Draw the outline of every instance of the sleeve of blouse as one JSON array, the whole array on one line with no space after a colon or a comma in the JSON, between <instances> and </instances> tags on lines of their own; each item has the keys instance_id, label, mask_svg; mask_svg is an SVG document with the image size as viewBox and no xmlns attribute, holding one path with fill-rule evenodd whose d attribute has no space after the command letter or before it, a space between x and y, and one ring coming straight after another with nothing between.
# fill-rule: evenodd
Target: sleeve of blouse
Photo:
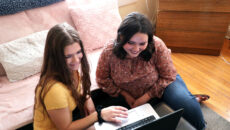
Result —
<instances>
[{"instance_id":1,"label":"sleeve of blouse","mask_svg":"<svg viewBox=\"0 0 230 130\"><path fill-rule=\"evenodd\" d=\"M109 52L106 50L105 50L101 53L98 63L96 73L96 81L98 85L103 91L107 93L111 96L116 97L114 96L118 96L118 95L120 91L120 90L114 83L112 78L111 77L110 59L111 58Z\"/></svg>"},{"instance_id":2,"label":"sleeve of blouse","mask_svg":"<svg viewBox=\"0 0 230 130\"><path fill-rule=\"evenodd\" d=\"M53 85L47 93L44 99L44 103L46 107L47 110L51 110L56 109L64 108L68 107L68 103L67 96L65 92L65 90L61 84L57 84L57 83Z\"/></svg>"},{"instance_id":3,"label":"sleeve of blouse","mask_svg":"<svg viewBox=\"0 0 230 130\"><path fill-rule=\"evenodd\" d=\"M153 86L148 93L150 97L156 97L161 98L161 97L163 94L165 88L176 79L176 77L177 73L172 61L171 55L171 51L167 48L164 42L160 39L156 37L154 37L155 42L156 54L156 62L154 62L159 73L159 78L155 84Z\"/></svg>"}]
</instances>

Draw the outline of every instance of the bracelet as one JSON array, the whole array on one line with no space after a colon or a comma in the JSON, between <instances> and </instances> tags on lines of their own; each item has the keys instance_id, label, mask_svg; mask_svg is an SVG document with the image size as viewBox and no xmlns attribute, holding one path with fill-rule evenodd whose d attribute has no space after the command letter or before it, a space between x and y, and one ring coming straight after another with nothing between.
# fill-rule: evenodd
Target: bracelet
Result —
<instances>
[{"instance_id":1,"label":"bracelet","mask_svg":"<svg viewBox=\"0 0 230 130\"><path fill-rule=\"evenodd\" d=\"M98 106L96 107L97 115L97 116L99 124L101 124L106 121L101 117L101 111L103 107L102 106Z\"/></svg>"}]
</instances>

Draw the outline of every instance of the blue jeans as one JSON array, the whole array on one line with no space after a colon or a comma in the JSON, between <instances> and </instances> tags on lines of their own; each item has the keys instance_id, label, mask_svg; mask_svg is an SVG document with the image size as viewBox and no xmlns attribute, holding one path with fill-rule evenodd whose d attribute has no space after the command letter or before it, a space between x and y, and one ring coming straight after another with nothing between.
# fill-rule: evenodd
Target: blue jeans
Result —
<instances>
[{"instance_id":1,"label":"blue jeans","mask_svg":"<svg viewBox=\"0 0 230 130\"><path fill-rule=\"evenodd\" d=\"M178 74L175 81L166 87L166 88L162 97L162 100L167 104L173 109L175 110L180 108L184 108L184 110L183 117L188 121L195 127L199 130L200 130L204 129L206 124L205 123L202 112L200 106L200 105L196 100L196 99L189 91L186 86L186 85L180 75Z\"/></svg>"}]
</instances>

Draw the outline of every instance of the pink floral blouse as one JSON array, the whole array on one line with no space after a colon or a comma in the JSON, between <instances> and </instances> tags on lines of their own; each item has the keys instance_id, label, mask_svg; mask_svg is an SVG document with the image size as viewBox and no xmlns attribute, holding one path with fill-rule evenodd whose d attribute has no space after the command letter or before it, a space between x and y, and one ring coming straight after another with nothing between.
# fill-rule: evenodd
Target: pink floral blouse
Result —
<instances>
[{"instance_id":1,"label":"pink floral blouse","mask_svg":"<svg viewBox=\"0 0 230 130\"><path fill-rule=\"evenodd\" d=\"M148 61L144 61L141 57L131 58L120 59L113 54L112 49L112 45L107 46L103 51L100 57L97 68L96 75L96 80L100 88L105 92L113 96L117 96L121 90L125 91L135 98L139 98L146 93L148 93L150 97L156 97L160 98L163 93L165 88L176 79L177 72L172 62L171 56L170 52L162 40L157 37L154 37L155 45L155 51L152 56L152 58Z\"/></svg>"}]
</instances>

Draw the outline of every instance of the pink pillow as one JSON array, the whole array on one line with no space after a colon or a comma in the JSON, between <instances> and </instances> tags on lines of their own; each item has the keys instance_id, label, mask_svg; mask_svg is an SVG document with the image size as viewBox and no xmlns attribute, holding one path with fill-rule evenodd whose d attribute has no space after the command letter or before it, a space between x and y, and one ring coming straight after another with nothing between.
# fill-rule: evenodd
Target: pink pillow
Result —
<instances>
[{"instance_id":1,"label":"pink pillow","mask_svg":"<svg viewBox=\"0 0 230 130\"><path fill-rule=\"evenodd\" d=\"M66 22L71 25L74 25L71 18L68 7L68 3L66 1L62 1L51 5L39 8L32 9L30 10L26 10L25 13L26 13L28 18L30 19L32 28L35 31L33 32L38 32L44 30L50 29L50 28L59 23L63 23Z\"/></svg>"},{"instance_id":2,"label":"pink pillow","mask_svg":"<svg viewBox=\"0 0 230 130\"><path fill-rule=\"evenodd\" d=\"M27 16L25 12L21 12L12 15L0 16L0 33L1 31L0 40L0 44L14 40L21 37L25 36L34 32L31 25L32 25L30 20Z\"/></svg>"},{"instance_id":3,"label":"pink pillow","mask_svg":"<svg viewBox=\"0 0 230 130\"><path fill-rule=\"evenodd\" d=\"M119 13L117 0L102 0L98 1L92 0L88 0L86 4L81 4L77 5L77 4L72 8L70 10L70 14L75 25L83 42L85 48L88 52L102 47L111 40L112 40L116 38L117 30L121 22L121 18Z\"/></svg>"}]
</instances>

